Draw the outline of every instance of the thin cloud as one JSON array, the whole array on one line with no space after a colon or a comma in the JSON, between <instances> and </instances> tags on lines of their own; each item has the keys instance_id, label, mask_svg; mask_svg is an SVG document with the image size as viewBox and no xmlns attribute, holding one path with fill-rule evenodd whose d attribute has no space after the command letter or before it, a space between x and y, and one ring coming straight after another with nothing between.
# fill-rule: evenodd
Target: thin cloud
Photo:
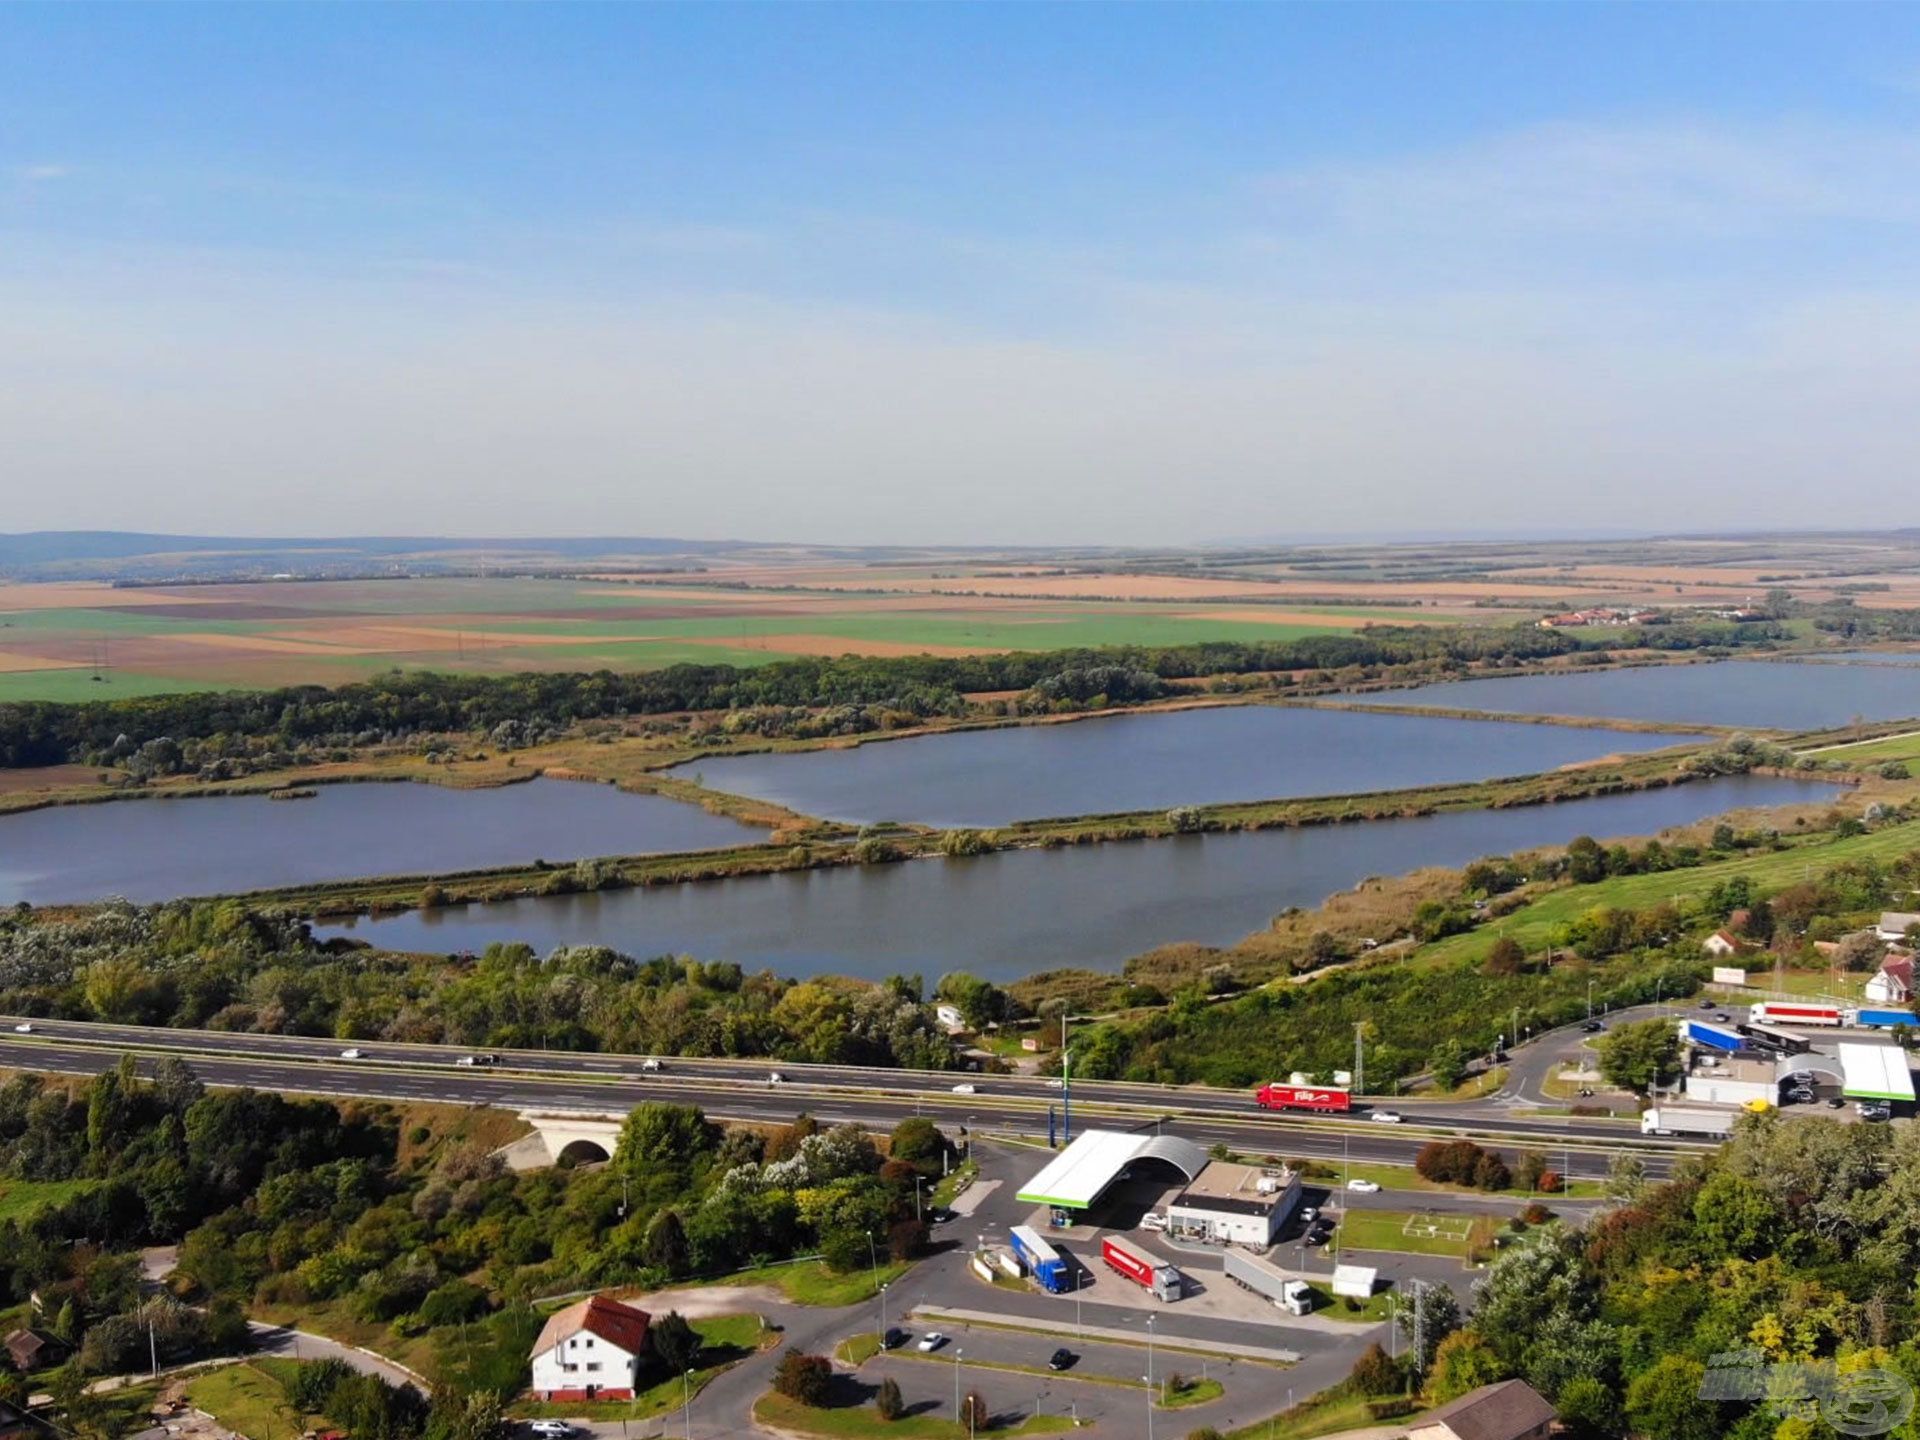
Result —
<instances>
[{"instance_id":1,"label":"thin cloud","mask_svg":"<svg viewBox=\"0 0 1920 1440\"><path fill-rule=\"evenodd\" d=\"M57 163L34 163L18 167L15 172L17 179L32 183L43 183L67 178L71 174L69 166Z\"/></svg>"}]
</instances>

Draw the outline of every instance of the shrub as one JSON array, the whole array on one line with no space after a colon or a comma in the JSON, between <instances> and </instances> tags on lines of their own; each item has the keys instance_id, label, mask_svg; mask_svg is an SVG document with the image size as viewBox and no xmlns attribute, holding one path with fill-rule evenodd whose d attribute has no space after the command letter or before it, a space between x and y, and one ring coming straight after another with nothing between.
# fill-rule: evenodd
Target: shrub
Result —
<instances>
[{"instance_id":1,"label":"shrub","mask_svg":"<svg viewBox=\"0 0 1920 1440\"><path fill-rule=\"evenodd\" d=\"M1379 1396L1391 1394L1402 1389L1402 1379L1398 1366L1375 1341L1357 1359L1349 1375L1349 1381L1357 1392L1364 1396Z\"/></svg>"},{"instance_id":2,"label":"shrub","mask_svg":"<svg viewBox=\"0 0 1920 1440\"><path fill-rule=\"evenodd\" d=\"M884 1419L890 1421L900 1418L906 1408L899 1384L890 1376L882 1379L875 1396L875 1407L878 1414Z\"/></svg>"},{"instance_id":3,"label":"shrub","mask_svg":"<svg viewBox=\"0 0 1920 1440\"><path fill-rule=\"evenodd\" d=\"M778 1393L808 1406L817 1408L826 1404L831 1378L830 1362L823 1356L796 1350L785 1352L776 1368L773 1386Z\"/></svg>"},{"instance_id":4,"label":"shrub","mask_svg":"<svg viewBox=\"0 0 1920 1440\"><path fill-rule=\"evenodd\" d=\"M972 1391L965 1396L962 1407L961 1423L968 1425L971 1433L991 1429L991 1414L983 1397L978 1391Z\"/></svg>"}]
</instances>

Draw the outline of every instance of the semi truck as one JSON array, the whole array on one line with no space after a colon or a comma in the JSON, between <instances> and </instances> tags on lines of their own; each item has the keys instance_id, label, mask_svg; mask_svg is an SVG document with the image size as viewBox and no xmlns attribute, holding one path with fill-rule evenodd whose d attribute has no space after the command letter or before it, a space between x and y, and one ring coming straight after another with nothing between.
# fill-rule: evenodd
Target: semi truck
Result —
<instances>
[{"instance_id":1,"label":"semi truck","mask_svg":"<svg viewBox=\"0 0 1920 1440\"><path fill-rule=\"evenodd\" d=\"M1767 1002L1752 1004L1749 1011L1749 1019L1752 1023L1797 1026L1839 1027L1843 1020L1843 1011L1837 1006Z\"/></svg>"},{"instance_id":2,"label":"semi truck","mask_svg":"<svg viewBox=\"0 0 1920 1440\"><path fill-rule=\"evenodd\" d=\"M1340 1087L1271 1083L1261 1087L1255 1094L1256 1103L1261 1107L1276 1110L1296 1110L1343 1113L1351 1110L1350 1090Z\"/></svg>"},{"instance_id":3,"label":"semi truck","mask_svg":"<svg viewBox=\"0 0 1920 1440\"><path fill-rule=\"evenodd\" d=\"M1066 1262L1059 1253L1030 1226L1021 1225L1011 1228L1009 1235L1013 1252L1038 1284L1049 1293L1065 1293L1071 1286Z\"/></svg>"},{"instance_id":4,"label":"semi truck","mask_svg":"<svg viewBox=\"0 0 1920 1440\"><path fill-rule=\"evenodd\" d=\"M1274 1305L1295 1315L1304 1315L1312 1311L1313 1291L1305 1281L1288 1276L1263 1258L1237 1249L1229 1249L1225 1256L1224 1273L1229 1280L1272 1301Z\"/></svg>"},{"instance_id":5,"label":"semi truck","mask_svg":"<svg viewBox=\"0 0 1920 1440\"><path fill-rule=\"evenodd\" d=\"M1683 1038L1696 1045L1732 1053L1749 1048L1748 1040L1734 1028L1689 1018L1683 1025Z\"/></svg>"},{"instance_id":6,"label":"semi truck","mask_svg":"<svg viewBox=\"0 0 1920 1440\"><path fill-rule=\"evenodd\" d=\"M1103 1237L1101 1244L1102 1258L1112 1270L1150 1292L1157 1300L1170 1301L1179 1299L1183 1292L1183 1278L1177 1268L1142 1251L1113 1236Z\"/></svg>"},{"instance_id":7,"label":"semi truck","mask_svg":"<svg viewBox=\"0 0 1920 1440\"><path fill-rule=\"evenodd\" d=\"M1854 1023L1858 1027L1892 1029L1903 1026L1914 1029L1920 1029L1920 1021L1912 1011L1895 1009L1861 1008L1855 1012Z\"/></svg>"},{"instance_id":8,"label":"semi truck","mask_svg":"<svg viewBox=\"0 0 1920 1440\"><path fill-rule=\"evenodd\" d=\"M1644 1111L1641 1116L1642 1135L1693 1136L1723 1139L1731 1134L1737 1111L1704 1108L1661 1105Z\"/></svg>"}]
</instances>

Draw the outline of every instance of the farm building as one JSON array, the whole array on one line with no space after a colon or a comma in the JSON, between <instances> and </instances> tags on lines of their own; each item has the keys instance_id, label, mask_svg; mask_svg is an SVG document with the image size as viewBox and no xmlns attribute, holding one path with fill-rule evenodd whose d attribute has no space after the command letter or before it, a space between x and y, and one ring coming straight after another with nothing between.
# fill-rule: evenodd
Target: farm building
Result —
<instances>
[{"instance_id":1,"label":"farm building","mask_svg":"<svg viewBox=\"0 0 1920 1440\"><path fill-rule=\"evenodd\" d=\"M651 1317L644 1311L598 1295L557 1312L548 1319L532 1349L532 1391L542 1400L631 1400L636 1390Z\"/></svg>"},{"instance_id":2,"label":"farm building","mask_svg":"<svg viewBox=\"0 0 1920 1440\"><path fill-rule=\"evenodd\" d=\"M1726 929L1721 929L1710 936L1703 942L1702 949L1709 955L1716 958L1723 958L1740 953L1742 946L1740 940Z\"/></svg>"},{"instance_id":3,"label":"farm building","mask_svg":"<svg viewBox=\"0 0 1920 1440\"><path fill-rule=\"evenodd\" d=\"M1168 1230L1171 1235L1206 1241L1247 1245L1262 1249L1270 1246L1299 1203L1302 1189L1300 1176L1287 1166L1260 1167L1215 1161L1207 1165L1168 1206Z\"/></svg>"},{"instance_id":4,"label":"farm building","mask_svg":"<svg viewBox=\"0 0 1920 1440\"><path fill-rule=\"evenodd\" d=\"M57 1337L43 1330L25 1328L16 1330L5 1336L4 1347L14 1368L23 1373L59 1363L69 1355L69 1347Z\"/></svg>"},{"instance_id":5,"label":"farm building","mask_svg":"<svg viewBox=\"0 0 1920 1440\"><path fill-rule=\"evenodd\" d=\"M1408 1440L1544 1440L1551 1433L1557 1412L1539 1393L1522 1380L1510 1380L1478 1388L1443 1406L1411 1425L1407 1432Z\"/></svg>"},{"instance_id":6,"label":"farm building","mask_svg":"<svg viewBox=\"0 0 1920 1440\"><path fill-rule=\"evenodd\" d=\"M1920 913L1910 912L1886 912L1881 915L1877 929L1880 938L1888 944L1893 944L1904 940L1913 928L1920 925Z\"/></svg>"}]
</instances>

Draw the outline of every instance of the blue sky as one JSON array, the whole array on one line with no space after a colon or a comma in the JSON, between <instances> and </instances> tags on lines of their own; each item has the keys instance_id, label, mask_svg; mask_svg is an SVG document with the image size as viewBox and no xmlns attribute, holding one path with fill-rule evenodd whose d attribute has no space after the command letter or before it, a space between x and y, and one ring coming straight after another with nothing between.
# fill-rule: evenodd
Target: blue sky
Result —
<instances>
[{"instance_id":1,"label":"blue sky","mask_svg":"<svg viewBox=\"0 0 1920 1440\"><path fill-rule=\"evenodd\" d=\"M634 532L813 540L1145 543L1334 533L1905 522L1920 423L1920 10L1910 6L1323 6L17 6L0 9L0 442L9 529L79 526L248 531Z\"/></svg>"}]
</instances>

